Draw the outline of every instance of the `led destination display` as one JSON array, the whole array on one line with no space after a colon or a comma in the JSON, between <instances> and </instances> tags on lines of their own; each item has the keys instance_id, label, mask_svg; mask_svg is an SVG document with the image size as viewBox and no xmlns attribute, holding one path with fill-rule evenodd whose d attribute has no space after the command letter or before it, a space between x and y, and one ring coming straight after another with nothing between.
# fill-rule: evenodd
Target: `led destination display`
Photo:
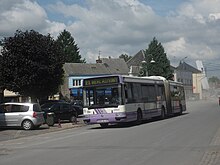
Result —
<instances>
[{"instance_id":1,"label":"led destination display","mask_svg":"<svg viewBox=\"0 0 220 165\"><path fill-rule=\"evenodd\" d=\"M103 77L102 78L98 78L86 79L84 81L84 86L88 86L93 85L91 86L104 85L118 83L119 81L118 82L118 77L105 77L107 78Z\"/></svg>"}]
</instances>

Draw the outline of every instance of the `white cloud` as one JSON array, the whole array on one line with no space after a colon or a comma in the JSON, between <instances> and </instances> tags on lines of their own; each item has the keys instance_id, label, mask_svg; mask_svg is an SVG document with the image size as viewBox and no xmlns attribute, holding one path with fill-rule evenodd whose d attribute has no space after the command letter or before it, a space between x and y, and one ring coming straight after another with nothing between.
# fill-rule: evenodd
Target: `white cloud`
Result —
<instances>
[{"instance_id":1,"label":"white cloud","mask_svg":"<svg viewBox=\"0 0 220 165\"><path fill-rule=\"evenodd\" d=\"M8 9L2 11L0 15L0 25L1 23L0 30L0 34L2 35L10 33L13 31L15 32L15 30L19 29L24 30L22 29L37 28L35 29L42 28L44 25L46 17L46 13L44 11L39 5L34 2L26 1L28 0L23 0L22 3L15 3L11 4L10 8L6 8Z\"/></svg>"},{"instance_id":2,"label":"white cloud","mask_svg":"<svg viewBox=\"0 0 220 165\"><path fill-rule=\"evenodd\" d=\"M48 20L46 20L47 26L44 30L40 30L43 31L41 32L45 34L50 33L55 39L59 34L59 33L65 29L66 29L66 25L64 23L60 23L52 21L52 22Z\"/></svg>"},{"instance_id":3,"label":"white cloud","mask_svg":"<svg viewBox=\"0 0 220 165\"><path fill-rule=\"evenodd\" d=\"M70 31L80 49L81 55L89 62L94 62L101 50L101 57L109 57L107 56L117 57L123 53L133 55L141 49L146 49L154 36L162 43L169 58L175 57L178 59L188 56L187 60L192 61L197 59L204 60L216 60L220 59L218 52L220 52L220 19L219 12L220 0L189 0L183 3L174 11L169 11L170 15L165 16L157 15L153 9L137 0L115 0L107 1L87 0L84 5L76 4L65 4L63 0L43 8L33 0L0 0L0 7L1 11L0 16L0 36L12 35L16 29L34 29L45 34L50 33L55 37L65 28ZM63 20L57 22L50 20L44 8L53 13L68 20L65 25Z\"/></svg>"},{"instance_id":4,"label":"white cloud","mask_svg":"<svg viewBox=\"0 0 220 165\"><path fill-rule=\"evenodd\" d=\"M212 21L220 20L220 13L210 13L209 15L209 19Z\"/></svg>"},{"instance_id":5,"label":"white cloud","mask_svg":"<svg viewBox=\"0 0 220 165\"><path fill-rule=\"evenodd\" d=\"M45 34L50 33L55 35L65 28L65 25L61 23L53 22L49 21L47 17L47 13L45 11L40 5L33 1L27 0L19 0L21 1L12 0L6 1L8 0L4 0L0 2L0 6L1 11L0 16L0 37L3 37L12 36L15 32L17 29L24 31L33 29L37 31L45 33Z\"/></svg>"},{"instance_id":6,"label":"white cloud","mask_svg":"<svg viewBox=\"0 0 220 165\"><path fill-rule=\"evenodd\" d=\"M212 62L220 60L219 54L220 50L219 46L220 42L220 36L219 32L220 28L219 14L218 16L219 11L218 6L220 6L220 1L218 0L208 1L210 0L191 0L190 2L184 3L180 6L177 10L167 17L167 20L170 26L168 26L168 32L165 33L171 34L172 38L169 39L166 34L165 36L168 40L164 38L165 42L164 41L165 49L169 57L174 61L173 58L174 56L176 61L180 60L182 56L183 57L188 56L187 60L190 62L194 61L198 59L207 61L208 60Z\"/></svg>"},{"instance_id":7,"label":"white cloud","mask_svg":"<svg viewBox=\"0 0 220 165\"><path fill-rule=\"evenodd\" d=\"M155 35L154 29L157 29L157 23L161 18L157 16L154 12L150 7L143 4L138 1L125 0L109 1L99 1L99 4L96 0L88 1L88 7L82 7L76 4L72 5L65 5L64 3L60 2L54 5L51 5L50 8L57 12L61 13L70 19L74 19L77 20L67 27L67 28L72 34L76 40L81 49L82 54L90 58L91 54L98 56L98 52L101 51L101 56L106 57L110 56L117 57L124 52L128 52L132 55L136 53L141 49L147 48L147 41L152 40Z\"/></svg>"},{"instance_id":8,"label":"white cloud","mask_svg":"<svg viewBox=\"0 0 220 165\"><path fill-rule=\"evenodd\" d=\"M184 38L182 37L178 39L177 40L168 42L164 44L165 49L167 50L167 54L171 55L172 56L178 56L180 53L180 57L181 59L181 54L186 51L186 42Z\"/></svg>"}]
</instances>

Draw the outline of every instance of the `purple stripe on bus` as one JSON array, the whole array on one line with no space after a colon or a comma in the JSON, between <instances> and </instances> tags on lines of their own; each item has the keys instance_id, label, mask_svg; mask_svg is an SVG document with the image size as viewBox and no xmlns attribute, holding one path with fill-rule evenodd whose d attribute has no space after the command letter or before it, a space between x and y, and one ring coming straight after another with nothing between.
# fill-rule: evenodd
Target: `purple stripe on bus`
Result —
<instances>
[{"instance_id":1,"label":"purple stripe on bus","mask_svg":"<svg viewBox=\"0 0 220 165\"><path fill-rule=\"evenodd\" d=\"M96 114L100 114L99 110L98 109L94 109L96 113Z\"/></svg>"},{"instance_id":2,"label":"purple stripe on bus","mask_svg":"<svg viewBox=\"0 0 220 165\"><path fill-rule=\"evenodd\" d=\"M106 109L95 109L95 111L97 114L101 114L108 113L104 110Z\"/></svg>"}]
</instances>

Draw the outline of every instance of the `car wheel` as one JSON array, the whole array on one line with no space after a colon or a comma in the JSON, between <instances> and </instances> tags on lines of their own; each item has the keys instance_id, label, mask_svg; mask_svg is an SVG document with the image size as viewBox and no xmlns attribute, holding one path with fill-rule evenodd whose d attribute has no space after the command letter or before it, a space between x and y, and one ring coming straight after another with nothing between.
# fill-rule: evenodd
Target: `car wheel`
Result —
<instances>
[{"instance_id":1,"label":"car wheel","mask_svg":"<svg viewBox=\"0 0 220 165\"><path fill-rule=\"evenodd\" d=\"M77 118L75 116L71 116L69 121L72 123L77 123Z\"/></svg>"},{"instance_id":2,"label":"car wheel","mask_svg":"<svg viewBox=\"0 0 220 165\"><path fill-rule=\"evenodd\" d=\"M52 116L48 117L47 116L46 122L48 126L53 126L55 122L54 117Z\"/></svg>"},{"instance_id":3,"label":"car wheel","mask_svg":"<svg viewBox=\"0 0 220 165\"><path fill-rule=\"evenodd\" d=\"M25 130L29 130L33 129L34 125L33 125L32 121L28 120L24 120L22 123L22 128Z\"/></svg>"}]
</instances>

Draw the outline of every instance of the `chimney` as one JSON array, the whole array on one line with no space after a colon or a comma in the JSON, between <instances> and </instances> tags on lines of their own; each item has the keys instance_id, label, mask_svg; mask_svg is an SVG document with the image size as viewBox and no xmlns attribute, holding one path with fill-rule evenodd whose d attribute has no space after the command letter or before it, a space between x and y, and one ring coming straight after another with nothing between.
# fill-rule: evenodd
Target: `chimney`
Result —
<instances>
[{"instance_id":1,"label":"chimney","mask_svg":"<svg viewBox=\"0 0 220 165\"><path fill-rule=\"evenodd\" d=\"M101 61L100 56L98 56L98 60L97 58L96 63L102 63L102 59Z\"/></svg>"},{"instance_id":2,"label":"chimney","mask_svg":"<svg viewBox=\"0 0 220 165\"><path fill-rule=\"evenodd\" d=\"M133 66L130 66L128 74L130 75L128 76L133 76Z\"/></svg>"}]
</instances>

